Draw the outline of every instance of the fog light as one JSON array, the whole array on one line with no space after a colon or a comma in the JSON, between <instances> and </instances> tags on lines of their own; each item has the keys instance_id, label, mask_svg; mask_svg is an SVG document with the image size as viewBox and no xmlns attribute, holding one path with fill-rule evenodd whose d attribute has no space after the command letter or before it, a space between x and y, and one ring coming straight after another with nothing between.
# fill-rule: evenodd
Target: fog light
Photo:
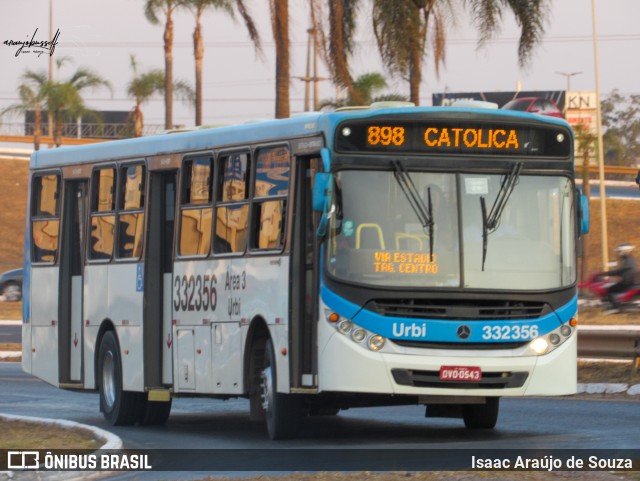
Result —
<instances>
[{"instance_id":1,"label":"fog light","mask_svg":"<svg viewBox=\"0 0 640 481\"><path fill-rule=\"evenodd\" d=\"M548 342L543 338L535 338L530 344L531 349L538 354L542 354L546 352L548 348Z\"/></svg>"},{"instance_id":2,"label":"fog light","mask_svg":"<svg viewBox=\"0 0 640 481\"><path fill-rule=\"evenodd\" d=\"M356 328L358 329L353 330L351 334L353 340L357 342L361 342L365 339L366 335L366 331L365 330L361 328Z\"/></svg>"},{"instance_id":3,"label":"fog light","mask_svg":"<svg viewBox=\"0 0 640 481\"><path fill-rule=\"evenodd\" d=\"M352 322L348 320L342 320L342 321L338 323L338 330L344 334L348 334L351 330L353 326Z\"/></svg>"},{"instance_id":4,"label":"fog light","mask_svg":"<svg viewBox=\"0 0 640 481\"><path fill-rule=\"evenodd\" d=\"M382 336L378 335L373 335L375 336L370 337L368 341L368 346L370 350L374 351L378 351L383 348L384 344L385 344L385 340Z\"/></svg>"},{"instance_id":5,"label":"fog light","mask_svg":"<svg viewBox=\"0 0 640 481\"><path fill-rule=\"evenodd\" d=\"M549 340L552 345L558 345L560 342L560 336L554 333L553 333L549 335Z\"/></svg>"},{"instance_id":6,"label":"fog light","mask_svg":"<svg viewBox=\"0 0 640 481\"><path fill-rule=\"evenodd\" d=\"M572 332L572 330L570 326L566 324L560 328L560 332L563 336L568 337Z\"/></svg>"}]
</instances>

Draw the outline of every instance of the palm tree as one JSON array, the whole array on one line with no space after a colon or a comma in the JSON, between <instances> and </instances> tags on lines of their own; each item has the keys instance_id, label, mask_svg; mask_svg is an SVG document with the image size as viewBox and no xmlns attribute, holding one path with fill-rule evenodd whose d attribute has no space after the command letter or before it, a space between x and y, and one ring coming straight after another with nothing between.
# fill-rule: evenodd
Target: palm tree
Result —
<instances>
[{"instance_id":1,"label":"palm tree","mask_svg":"<svg viewBox=\"0 0 640 481\"><path fill-rule=\"evenodd\" d=\"M349 106L354 106L369 105L373 102L380 101L406 101L406 97L395 94L377 95L376 94L387 87L387 82L382 74L376 72L372 72L361 75L353 80L346 99L335 101L323 101L321 105L324 108L335 108Z\"/></svg>"},{"instance_id":2,"label":"palm tree","mask_svg":"<svg viewBox=\"0 0 640 481\"><path fill-rule=\"evenodd\" d=\"M290 56L288 0L269 0L272 29L276 51L276 95L275 118L286 118L290 116L290 99L289 95L290 69Z\"/></svg>"},{"instance_id":3,"label":"palm tree","mask_svg":"<svg viewBox=\"0 0 640 481\"><path fill-rule=\"evenodd\" d=\"M104 87L111 89L109 82L105 80L91 70L86 68L80 68L66 81L51 81L47 82L44 92L49 115L53 120L53 140L55 145L59 147L62 143L62 130L65 118L70 118L74 119L84 115L96 115L86 107L82 98L81 94L83 90ZM58 67L60 67L65 59L64 58L57 61Z\"/></svg>"},{"instance_id":4,"label":"palm tree","mask_svg":"<svg viewBox=\"0 0 640 481\"><path fill-rule=\"evenodd\" d=\"M165 86L165 77L164 72L160 69L153 69L140 74L138 72L135 56L131 55L131 65L134 73L134 77L129 83L127 87L128 96L135 98L136 104L132 111L131 115L134 131L134 136L138 137L142 136L144 121L141 105L156 93L163 93Z\"/></svg>"},{"instance_id":5,"label":"palm tree","mask_svg":"<svg viewBox=\"0 0 640 481\"><path fill-rule=\"evenodd\" d=\"M45 102L45 93L48 82L48 75L44 72L35 72L28 69L22 76L23 83L19 85L18 90L20 103L12 105L2 110L1 115L7 114L24 113L34 110L34 150L39 150L40 146L42 130L42 112Z\"/></svg>"},{"instance_id":6,"label":"palm tree","mask_svg":"<svg viewBox=\"0 0 640 481\"><path fill-rule=\"evenodd\" d=\"M358 94L353 92L353 81L349 69L349 56L353 54L354 48L354 39L356 23L356 16L359 4L359 0L328 0L327 3L329 10L329 31L328 52L322 51L327 61L335 85L348 89L350 99ZM312 12L315 5L313 4L319 0L312 0ZM323 31L316 26L317 31L321 32ZM323 41L320 45L324 45Z\"/></svg>"},{"instance_id":7,"label":"palm tree","mask_svg":"<svg viewBox=\"0 0 640 481\"><path fill-rule=\"evenodd\" d=\"M574 132L577 143L577 152L582 155L582 167L581 178L582 176L584 194L590 199L589 164L590 153L594 150L597 141L597 137L588 126L582 123L573 126Z\"/></svg>"},{"instance_id":8,"label":"palm tree","mask_svg":"<svg viewBox=\"0 0 640 481\"><path fill-rule=\"evenodd\" d=\"M173 14L176 9L186 2L184 0L145 0L145 15L150 22L155 25L160 24L160 16L165 17L165 27L163 36L164 44L165 68L165 128L170 130L173 126L173 52Z\"/></svg>"},{"instance_id":9,"label":"palm tree","mask_svg":"<svg viewBox=\"0 0 640 481\"><path fill-rule=\"evenodd\" d=\"M160 69L151 69L142 73L138 73L138 66L134 55L131 55L130 60L134 75L127 87L127 92L129 96L135 98L136 104L132 110L131 117L134 129L134 136L138 137L142 136L144 124L144 117L142 111L142 104L156 93L164 93L165 89L165 73ZM184 81L178 80L173 83L173 91L183 100L193 102L194 94L193 89Z\"/></svg>"},{"instance_id":10,"label":"palm tree","mask_svg":"<svg viewBox=\"0 0 640 481\"><path fill-rule=\"evenodd\" d=\"M440 66L445 61L445 25L447 21L451 6L448 0L400 0L396 2L386 2L382 0L374 0L373 9L373 26L376 39L382 59L390 73L408 79L410 87L410 100L419 106L419 94L422 77L422 63L427 42L427 35L430 25L434 28L433 43L433 57L437 74Z\"/></svg>"},{"instance_id":11,"label":"palm tree","mask_svg":"<svg viewBox=\"0 0 640 481\"><path fill-rule=\"evenodd\" d=\"M196 21L196 26L193 33L195 68L195 125L202 125L202 105L203 101L202 86L202 75L204 51L204 47L202 37L201 18L206 9L211 7L216 9L225 11L230 17L234 18L234 4L242 17L249 33L251 39L255 46L257 52L260 52L260 40L258 31L249 13L243 0L186 0L186 6L195 11Z\"/></svg>"},{"instance_id":12,"label":"palm tree","mask_svg":"<svg viewBox=\"0 0 640 481\"><path fill-rule=\"evenodd\" d=\"M436 74L445 60L446 28L455 16L452 0L399 0L395 1L373 0L373 27L381 56L390 72L409 79L411 101L418 105L423 60L428 41L431 37ZM544 31L544 25L549 9L549 0L464 0L464 4L470 11L480 35L480 47L490 40L499 27L504 10L511 10L521 30L518 51L519 65L525 66L535 46L539 42ZM429 38L429 30L433 28L433 34Z\"/></svg>"}]
</instances>

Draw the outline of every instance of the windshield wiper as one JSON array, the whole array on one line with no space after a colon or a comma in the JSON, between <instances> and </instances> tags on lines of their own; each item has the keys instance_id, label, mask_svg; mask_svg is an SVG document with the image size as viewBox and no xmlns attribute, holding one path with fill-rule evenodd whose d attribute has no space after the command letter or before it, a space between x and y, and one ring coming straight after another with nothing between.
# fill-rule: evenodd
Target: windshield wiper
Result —
<instances>
[{"instance_id":1,"label":"windshield wiper","mask_svg":"<svg viewBox=\"0 0 640 481\"><path fill-rule=\"evenodd\" d=\"M398 160L393 160L392 163L395 169L394 176L400 187L421 224L424 232L428 233L430 253L430 258L433 258L433 251L434 241L433 237L434 225L431 196L431 188L427 188L427 204L426 207L411 177L405 168L403 163Z\"/></svg>"},{"instance_id":2,"label":"windshield wiper","mask_svg":"<svg viewBox=\"0 0 640 481\"><path fill-rule=\"evenodd\" d=\"M523 161L513 165L510 172L503 177L501 186L489 214L487 214L486 201L484 197L480 197L483 226L483 243L482 266L482 271L484 271L486 256L488 239L488 235L496 231L499 225L501 216L517 182L523 167Z\"/></svg>"}]
</instances>

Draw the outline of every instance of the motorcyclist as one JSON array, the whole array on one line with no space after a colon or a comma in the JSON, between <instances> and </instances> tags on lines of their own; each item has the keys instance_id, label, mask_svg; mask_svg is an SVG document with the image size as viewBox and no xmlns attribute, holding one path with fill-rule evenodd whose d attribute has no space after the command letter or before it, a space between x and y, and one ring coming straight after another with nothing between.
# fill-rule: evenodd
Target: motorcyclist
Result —
<instances>
[{"instance_id":1,"label":"motorcyclist","mask_svg":"<svg viewBox=\"0 0 640 481\"><path fill-rule=\"evenodd\" d=\"M620 259L618 268L602 273L597 277L606 277L615 276L621 279L612 285L607 290L607 298L610 308L615 310L619 308L619 304L616 300L616 295L626 291L634 286L637 268L636 260L630 255L635 247L631 244L625 243L617 246L614 250Z\"/></svg>"}]
</instances>

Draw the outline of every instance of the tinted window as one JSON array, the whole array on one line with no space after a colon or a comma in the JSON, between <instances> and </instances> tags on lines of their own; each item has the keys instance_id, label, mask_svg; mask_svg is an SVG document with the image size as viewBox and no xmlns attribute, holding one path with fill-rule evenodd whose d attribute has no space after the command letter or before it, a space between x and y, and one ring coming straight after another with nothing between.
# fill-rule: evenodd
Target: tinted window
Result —
<instances>
[{"instance_id":1,"label":"tinted window","mask_svg":"<svg viewBox=\"0 0 640 481\"><path fill-rule=\"evenodd\" d=\"M33 187L32 214L33 258L34 262L56 263L57 258L60 218L59 220L60 202L60 176L57 174L49 174L34 177Z\"/></svg>"}]
</instances>

